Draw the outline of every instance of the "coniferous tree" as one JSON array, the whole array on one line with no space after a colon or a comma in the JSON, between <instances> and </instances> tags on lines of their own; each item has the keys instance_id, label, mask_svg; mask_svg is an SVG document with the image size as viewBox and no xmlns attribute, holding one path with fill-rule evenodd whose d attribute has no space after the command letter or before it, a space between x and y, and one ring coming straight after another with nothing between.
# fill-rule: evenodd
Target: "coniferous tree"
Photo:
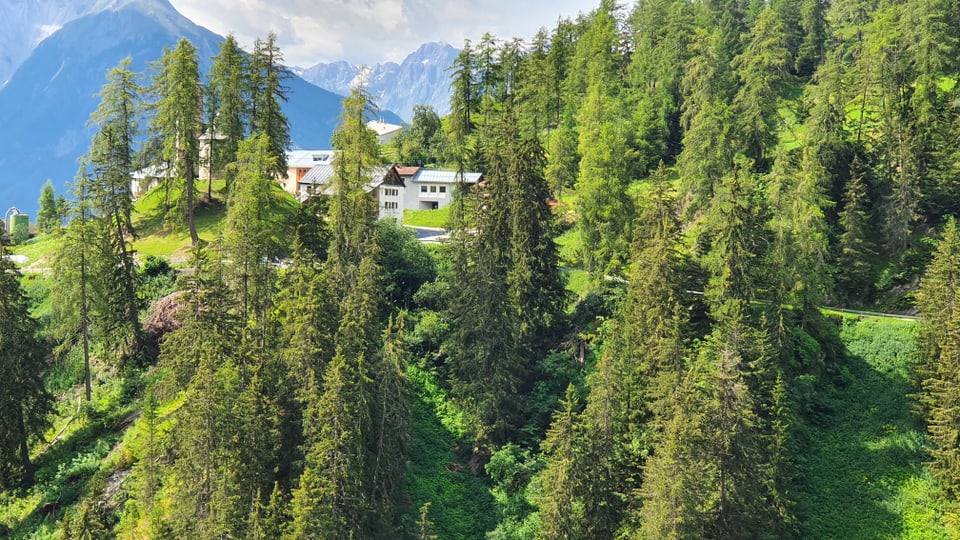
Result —
<instances>
[{"instance_id":1,"label":"coniferous tree","mask_svg":"<svg viewBox=\"0 0 960 540\"><path fill-rule=\"evenodd\" d=\"M333 140L336 156L334 164L333 193L330 211L332 235L327 262L327 269L341 299L345 296L345 288L355 283L360 262L372 236L376 210L372 198L366 194L365 189L372 179L373 169L379 162L379 148L375 133L365 126L367 114L372 111L371 97L364 89L357 87L344 100L341 121L334 133Z\"/></svg>"},{"instance_id":2,"label":"coniferous tree","mask_svg":"<svg viewBox=\"0 0 960 540\"><path fill-rule=\"evenodd\" d=\"M711 305L711 317L716 322L745 316L751 302L755 299L758 282L754 260L759 256L760 228L759 212L753 200L755 177L746 158L738 159L737 169L725 175L709 208L706 223L711 246L702 263L711 273L704 292Z\"/></svg>"},{"instance_id":3,"label":"coniferous tree","mask_svg":"<svg viewBox=\"0 0 960 540\"><path fill-rule=\"evenodd\" d=\"M503 153L495 158L504 162L503 180L506 185L506 200L490 202L507 210L503 221L509 220L509 250L506 254L510 262L506 277L510 296L517 313L518 333L517 338L525 356L531 358L551 348L550 333L561 322L565 291L558 269L559 264L552 213L548 203L550 194L544 175L545 161L542 148L536 138L521 134L517 128L517 123L508 112L500 121L498 137L506 144L501 149Z\"/></svg>"},{"instance_id":4,"label":"coniferous tree","mask_svg":"<svg viewBox=\"0 0 960 540\"><path fill-rule=\"evenodd\" d=\"M767 197L771 212L768 227L773 237L768 260L773 270L770 278L773 297L772 307L776 314L775 324L778 330L778 342L782 343L784 331L784 306L790 305L800 309L805 320L808 312L818 308L828 291L827 268L829 230L823 207L830 205L821 182L825 175L816 158L807 149L801 158L802 163L794 165L792 155L785 152L778 155L768 178Z\"/></svg>"},{"instance_id":5,"label":"coniferous tree","mask_svg":"<svg viewBox=\"0 0 960 540\"><path fill-rule=\"evenodd\" d=\"M684 75L681 81L683 100L681 108L681 126L683 130L682 150L677 159L677 166L683 188L682 206L686 218L691 219L699 214L713 195L719 180L733 168L733 159L737 148L730 144L715 144L715 142L735 140L732 131L733 122L730 101L733 97L733 84L729 66L722 61L721 36L719 30L708 32L698 28L691 46L692 56L684 66Z\"/></svg>"},{"instance_id":6,"label":"coniferous tree","mask_svg":"<svg viewBox=\"0 0 960 540\"><path fill-rule=\"evenodd\" d=\"M161 59L155 64L151 92L157 101L152 105L153 115L150 125L151 134L157 141L156 145L160 147L159 162L153 164L158 168L165 166L172 168L166 173L174 178L174 185L167 185L168 190L172 189L178 192L176 203L177 210L187 224L192 243L196 244L199 240L194 219L196 203L196 177L200 163L200 137L202 133L203 103L203 90L200 78L196 47L186 39L181 39L174 50L167 49Z\"/></svg>"},{"instance_id":7,"label":"coniferous tree","mask_svg":"<svg viewBox=\"0 0 960 540\"><path fill-rule=\"evenodd\" d=\"M47 391L41 378L44 368L45 349L39 335L39 324L30 314L30 303L20 284L20 272L9 258L5 235L0 231L0 378L3 382L3 390L0 394L0 473L0 486L9 488L32 479L33 467L30 458L30 443L40 436L49 424L48 416L53 410L53 396Z\"/></svg>"},{"instance_id":8,"label":"coniferous tree","mask_svg":"<svg viewBox=\"0 0 960 540\"><path fill-rule=\"evenodd\" d=\"M624 119L618 117L620 109L620 103L608 95L599 83L590 84L587 95L578 115L580 164L577 183L579 219L579 226L584 245L589 247L584 251L585 265L596 280L609 273L618 274L625 262L625 257L631 236L630 228L635 210L632 199L627 192L629 177L628 151L625 139L629 129Z\"/></svg>"},{"instance_id":9,"label":"coniferous tree","mask_svg":"<svg viewBox=\"0 0 960 540\"><path fill-rule=\"evenodd\" d=\"M955 526L960 510L960 454L955 443L960 432L960 379L957 368L960 357L960 309L955 308L960 286L960 236L955 219L951 218L946 225L933 258L924 275L917 301L922 316L919 341L923 364L923 375L921 401L925 407L928 431L932 446L929 451L933 459L928 465L930 472L937 481L948 504L949 522Z\"/></svg>"},{"instance_id":10,"label":"coniferous tree","mask_svg":"<svg viewBox=\"0 0 960 540\"><path fill-rule=\"evenodd\" d=\"M250 106L245 76L247 72L245 56L233 35L228 35L221 44L210 68L205 96L207 132L209 144L214 145L209 152L210 163L203 164L210 170L210 181L217 172L224 171L228 164L236 160L240 142L245 138L249 121ZM211 187L208 183L208 196Z\"/></svg>"},{"instance_id":11,"label":"coniferous tree","mask_svg":"<svg viewBox=\"0 0 960 540\"><path fill-rule=\"evenodd\" d=\"M52 182L48 179L41 188L41 194L39 202L39 208L36 222L38 231L44 234L49 234L59 230L61 226L61 216Z\"/></svg>"},{"instance_id":12,"label":"coniferous tree","mask_svg":"<svg viewBox=\"0 0 960 540\"><path fill-rule=\"evenodd\" d=\"M371 503L380 523L384 535L399 529L399 519L404 502L409 441L411 436L411 385L405 371L410 361L410 353L405 342L404 316L400 314L395 321L391 321L384 333L382 350L372 375L376 386L373 416L372 479Z\"/></svg>"},{"instance_id":13,"label":"coniferous tree","mask_svg":"<svg viewBox=\"0 0 960 540\"><path fill-rule=\"evenodd\" d=\"M261 133L241 142L235 167L235 184L228 201L224 244L232 260L230 268L242 319L264 321L270 308L274 284L274 271L269 262L283 253L287 224L279 220L283 214L277 210L282 203L282 195L271 175L276 166L267 135Z\"/></svg>"},{"instance_id":14,"label":"coniferous tree","mask_svg":"<svg viewBox=\"0 0 960 540\"><path fill-rule=\"evenodd\" d=\"M256 39L248 68L249 97L251 105L249 134L263 133L268 141L268 153L272 160L271 173L277 175L286 174L286 149L290 146L289 121L282 110L282 104L287 101L288 88L284 84L284 80L290 75L283 64L282 53L276 43L276 35L271 32L266 39Z\"/></svg>"},{"instance_id":15,"label":"coniferous tree","mask_svg":"<svg viewBox=\"0 0 960 540\"><path fill-rule=\"evenodd\" d=\"M132 243L136 236L132 223L132 204L131 180L134 169L135 144L138 136L138 116L141 90L127 58L107 74L108 81L100 93L101 101L96 111L91 115L90 122L96 129L88 154L83 163L89 166L89 170L80 172L89 176L89 193L95 230L93 243L99 251L93 267L94 283L91 296L93 311L102 330L100 334L106 349L119 360L126 359L138 351L143 343L143 332L139 318L140 302L137 293L138 276Z\"/></svg>"},{"instance_id":16,"label":"coniferous tree","mask_svg":"<svg viewBox=\"0 0 960 540\"><path fill-rule=\"evenodd\" d=\"M92 395L92 378L90 364L92 319L91 296L93 275L92 268L93 249L91 245L95 231L92 226L91 201L89 194L89 179L84 176L85 167L81 165L81 170L72 187L75 199L71 210L73 215L65 231L63 244L56 254L53 264L56 301L51 304L51 329L54 337L60 344L55 352L59 354L68 353L79 343L82 347L84 367L84 387L86 400L90 402Z\"/></svg>"},{"instance_id":17,"label":"coniferous tree","mask_svg":"<svg viewBox=\"0 0 960 540\"><path fill-rule=\"evenodd\" d=\"M632 87L627 101L633 108L633 124L636 131L635 142L641 171L654 167L658 160L673 161L680 150L681 133L680 126L680 84L683 66L689 59L690 42L693 38L693 7L689 3L670 0L637 3L629 19L629 23L634 51L631 56L628 71Z\"/></svg>"},{"instance_id":18,"label":"coniferous tree","mask_svg":"<svg viewBox=\"0 0 960 540\"><path fill-rule=\"evenodd\" d=\"M842 209L839 216L840 236L837 243L835 255L838 267L844 269L836 277L839 292L855 302L863 302L872 297L874 284L873 258L877 256L871 234L871 225L869 213L870 203L865 182L865 172L862 167L859 157L855 157L850 166L850 177L845 190Z\"/></svg>"},{"instance_id":19,"label":"coniferous tree","mask_svg":"<svg viewBox=\"0 0 960 540\"><path fill-rule=\"evenodd\" d=\"M449 116L448 134L450 138L450 160L456 163L457 169L461 173L466 170L466 163L471 134L474 126L473 115L478 108L477 85L475 78L475 66L476 62L470 40L465 40L464 44L456 58L448 69L451 73L450 80L451 99L450 104L451 112Z\"/></svg>"},{"instance_id":20,"label":"coniferous tree","mask_svg":"<svg viewBox=\"0 0 960 540\"><path fill-rule=\"evenodd\" d=\"M787 44L787 36L783 24L778 18L772 7L763 9L748 36L749 41L742 53L733 59L732 66L741 84L732 102L738 122L744 152L754 160L755 168L763 170L767 167L767 154L777 140L777 133L780 121L777 104L782 87L788 76L791 60Z\"/></svg>"},{"instance_id":21,"label":"coniferous tree","mask_svg":"<svg viewBox=\"0 0 960 540\"><path fill-rule=\"evenodd\" d=\"M362 357L349 362L343 355L337 354L327 367L323 382L323 391L318 404L314 421L320 426L317 440L307 452L304 471L299 480L299 486L293 491L291 505L291 525L286 539L366 538L364 531L370 511L367 488L365 434L369 433L370 423L368 404L361 399L368 384L361 371L367 368Z\"/></svg>"},{"instance_id":22,"label":"coniferous tree","mask_svg":"<svg viewBox=\"0 0 960 540\"><path fill-rule=\"evenodd\" d=\"M801 76L810 74L826 59L826 44L828 32L827 28L826 15L829 5L828 0L801 0L800 5L800 25L803 32L803 36L796 54L796 73Z\"/></svg>"},{"instance_id":23,"label":"coniferous tree","mask_svg":"<svg viewBox=\"0 0 960 540\"><path fill-rule=\"evenodd\" d=\"M555 412L552 424L542 444L543 449L548 461L548 466L533 480L538 489L534 500L539 509L540 529L537 533L537 539L585 539L585 518L581 492L583 480L580 475L582 466L580 447L583 443L578 415L575 389L571 384L567 389L565 398L561 402L561 407Z\"/></svg>"}]
</instances>

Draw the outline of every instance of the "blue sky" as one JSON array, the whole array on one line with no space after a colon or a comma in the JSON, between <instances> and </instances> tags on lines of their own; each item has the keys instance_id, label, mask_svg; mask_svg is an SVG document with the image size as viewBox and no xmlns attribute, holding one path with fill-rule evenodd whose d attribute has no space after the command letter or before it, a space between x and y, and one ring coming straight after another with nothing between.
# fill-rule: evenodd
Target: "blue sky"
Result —
<instances>
[{"instance_id":1,"label":"blue sky","mask_svg":"<svg viewBox=\"0 0 960 540\"><path fill-rule=\"evenodd\" d=\"M288 66L309 67L319 62L345 60L355 64L373 64L388 60L398 61L426 41L444 41L459 48L466 38L476 41L487 31L501 39L516 37L528 39L541 27L553 28L559 17L574 17L580 12L590 12L600 0L477 0L473 1L413 0L169 0L179 11L195 22L221 35L232 32L243 47L249 49L255 38L274 30Z\"/></svg>"}]
</instances>

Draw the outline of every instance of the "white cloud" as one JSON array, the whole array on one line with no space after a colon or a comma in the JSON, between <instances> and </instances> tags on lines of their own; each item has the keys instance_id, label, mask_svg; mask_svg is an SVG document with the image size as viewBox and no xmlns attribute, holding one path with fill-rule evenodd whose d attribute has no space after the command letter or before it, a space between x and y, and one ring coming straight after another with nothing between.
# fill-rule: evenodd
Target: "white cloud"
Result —
<instances>
[{"instance_id":1,"label":"white cloud","mask_svg":"<svg viewBox=\"0 0 960 540\"><path fill-rule=\"evenodd\" d=\"M169 0L179 11L195 22L221 35L233 33L245 48L251 47L255 38L265 36L270 30L276 33L287 64L308 67L319 62L345 60L357 64L373 64L388 60L399 60L426 41L444 41L458 47L468 38L476 42L486 31L501 39L516 37L529 38L541 27L553 28L559 16L575 17L578 12L587 12L599 3L595 0L478 0L470 2L426 0Z\"/></svg>"}]
</instances>

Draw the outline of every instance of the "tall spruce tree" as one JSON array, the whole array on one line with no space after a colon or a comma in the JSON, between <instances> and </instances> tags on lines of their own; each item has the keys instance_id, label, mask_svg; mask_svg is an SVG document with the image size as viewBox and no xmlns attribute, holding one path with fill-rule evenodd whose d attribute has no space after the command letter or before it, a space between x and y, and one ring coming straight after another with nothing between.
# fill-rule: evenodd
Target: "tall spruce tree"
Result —
<instances>
[{"instance_id":1,"label":"tall spruce tree","mask_svg":"<svg viewBox=\"0 0 960 540\"><path fill-rule=\"evenodd\" d=\"M933 258L925 272L917 299L921 314L920 351L924 363L921 399L926 409L926 418L932 447L929 451L933 459L928 465L930 472L937 481L947 502L948 521L954 524L960 515L960 454L955 443L960 433L960 379L957 367L960 363L960 309L955 308L960 288L960 234L955 219L951 217L947 222Z\"/></svg>"},{"instance_id":2,"label":"tall spruce tree","mask_svg":"<svg viewBox=\"0 0 960 540\"><path fill-rule=\"evenodd\" d=\"M537 488L534 501L538 508L540 527L536 537L543 540L562 539L585 539L586 526L583 503L581 499L582 481L581 474L583 463L580 447L583 443L578 415L575 388L570 384L558 410L554 414L553 421L542 443L542 448L547 459L547 467L532 480Z\"/></svg>"}]
</instances>

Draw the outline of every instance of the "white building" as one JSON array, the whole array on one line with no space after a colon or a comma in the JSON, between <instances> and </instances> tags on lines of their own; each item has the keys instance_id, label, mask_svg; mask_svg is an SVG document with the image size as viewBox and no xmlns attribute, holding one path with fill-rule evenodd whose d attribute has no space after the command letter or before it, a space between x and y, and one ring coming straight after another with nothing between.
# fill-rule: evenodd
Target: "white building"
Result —
<instances>
[{"instance_id":1,"label":"white building","mask_svg":"<svg viewBox=\"0 0 960 540\"><path fill-rule=\"evenodd\" d=\"M399 224L403 224L404 181L398 173L395 166L375 168L371 173L371 180L364 189L377 202L378 219L393 219ZM301 201L312 195L319 194L332 195L332 182L335 175L335 167L331 164L323 164L312 167L297 183L296 197Z\"/></svg>"},{"instance_id":2,"label":"white building","mask_svg":"<svg viewBox=\"0 0 960 540\"><path fill-rule=\"evenodd\" d=\"M402 131L403 127L399 125L391 124L380 121L372 120L367 122L366 126L377 134L378 144L383 145L388 143L398 134Z\"/></svg>"},{"instance_id":3,"label":"white building","mask_svg":"<svg viewBox=\"0 0 960 540\"><path fill-rule=\"evenodd\" d=\"M297 150L287 152L287 176L282 182L284 189L292 195L298 196L299 187L299 183L313 167L320 165L331 164L335 154L333 150Z\"/></svg>"},{"instance_id":4,"label":"white building","mask_svg":"<svg viewBox=\"0 0 960 540\"><path fill-rule=\"evenodd\" d=\"M398 171L403 179L406 187L403 206L408 209L423 210L430 210L442 208L452 202L455 191L460 188L474 185L481 181L483 177L481 173L473 172L465 172L462 177L455 171L450 171L427 169L416 167L398 167Z\"/></svg>"},{"instance_id":5,"label":"white building","mask_svg":"<svg viewBox=\"0 0 960 540\"><path fill-rule=\"evenodd\" d=\"M402 223L404 209L427 210L443 208L451 202L457 189L474 185L483 180L482 173L466 172L461 176L456 172L410 167L389 166L376 168L373 172L371 181L365 189L377 201L379 219L390 218ZM312 194L330 194L330 188L335 171L334 166L335 152L331 150L288 151L288 175L282 179L284 189L302 201Z\"/></svg>"}]
</instances>

